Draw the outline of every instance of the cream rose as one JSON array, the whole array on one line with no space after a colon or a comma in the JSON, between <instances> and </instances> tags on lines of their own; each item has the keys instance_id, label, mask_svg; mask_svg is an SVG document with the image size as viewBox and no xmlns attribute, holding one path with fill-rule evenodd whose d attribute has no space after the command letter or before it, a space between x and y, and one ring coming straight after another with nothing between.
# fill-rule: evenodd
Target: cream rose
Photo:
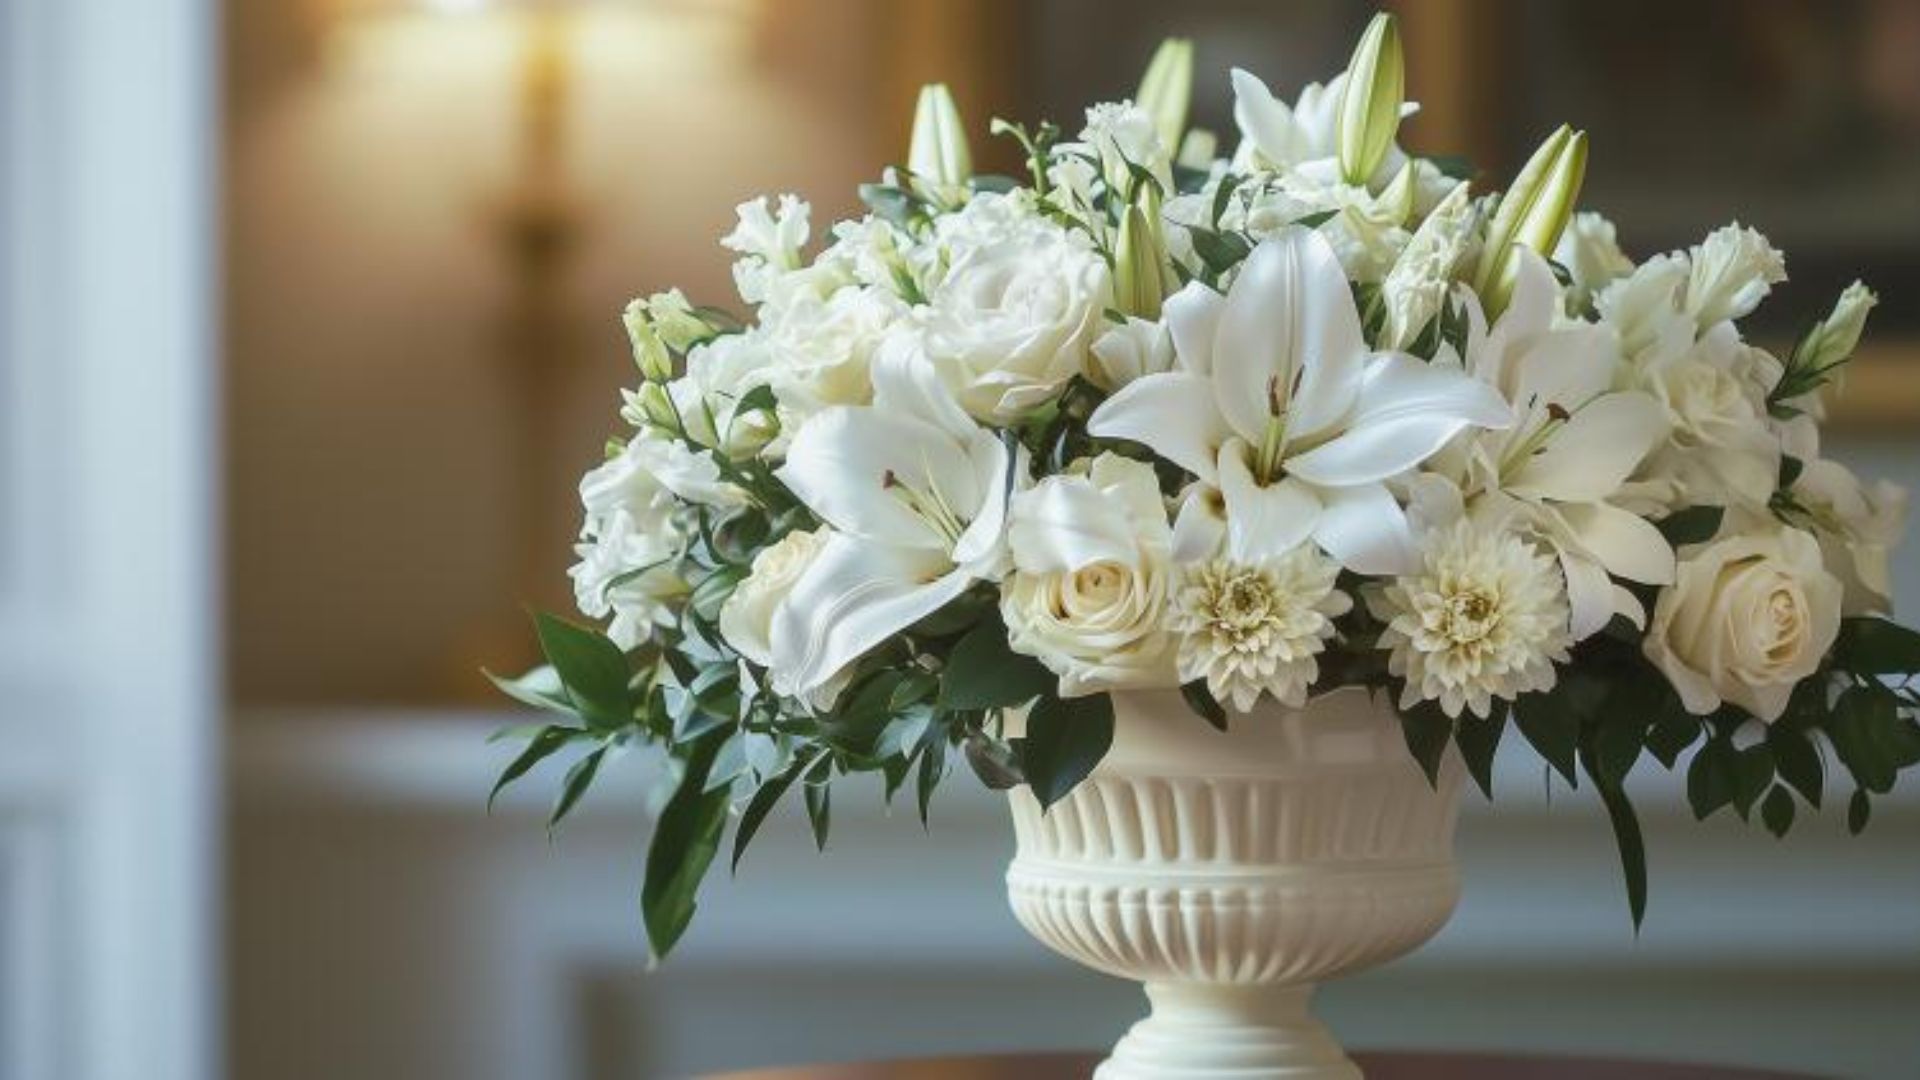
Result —
<instances>
[{"instance_id":1,"label":"cream rose","mask_svg":"<svg viewBox=\"0 0 1920 1080\"><path fill-rule=\"evenodd\" d=\"M1838 635L1843 585L1825 568L1819 543L1808 533L1788 527L1765 527L1762 531L1732 535L1684 552L1674 583L1661 591L1644 644L1645 653L1668 677L1689 711L1704 716L1730 701L1769 723L1781 715L1797 682L1813 674Z\"/></svg>"},{"instance_id":2,"label":"cream rose","mask_svg":"<svg viewBox=\"0 0 1920 1080\"><path fill-rule=\"evenodd\" d=\"M726 641L745 658L766 667L772 659L771 628L775 613L800 578L811 565L825 542L826 530L792 532L758 553L751 564L749 575L737 586L722 607L718 626Z\"/></svg>"},{"instance_id":3,"label":"cream rose","mask_svg":"<svg viewBox=\"0 0 1920 1080\"><path fill-rule=\"evenodd\" d=\"M1177 683L1172 642L1164 627L1164 612L1172 577L1172 535L1154 471L1147 465L1108 453L1093 461L1085 473L1051 476L1012 500L1009 533L1014 569L1002 586L1001 609L1014 650L1037 658L1058 676L1062 696L1077 696L1115 689L1171 686Z\"/></svg>"},{"instance_id":4,"label":"cream rose","mask_svg":"<svg viewBox=\"0 0 1920 1080\"><path fill-rule=\"evenodd\" d=\"M1050 399L1071 378L1085 369L1090 346L1103 328L1103 314L1112 296L1109 266L1084 234L1067 230L1032 213L1001 206L979 223L957 225L945 239L953 263L928 300L919 345L961 404L974 417L992 423L1009 423ZM984 200L1006 203L1005 197L978 196L961 218Z\"/></svg>"}]
</instances>

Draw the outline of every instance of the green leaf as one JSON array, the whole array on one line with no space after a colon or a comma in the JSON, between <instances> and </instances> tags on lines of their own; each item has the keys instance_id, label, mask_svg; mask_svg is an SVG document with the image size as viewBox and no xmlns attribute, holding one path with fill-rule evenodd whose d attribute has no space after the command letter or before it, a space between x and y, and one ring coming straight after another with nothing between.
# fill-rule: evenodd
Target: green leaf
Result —
<instances>
[{"instance_id":1,"label":"green leaf","mask_svg":"<svg viewBox=\"0 0 1920 1080\"><path fill-rule=\"evenodd\" d=\"M910 228L916 216L926 204L920 197L902 188L872 183L859 185L858 195L875 215L901 228Z\"/></svg>"},{"instance_id":2,"label":"green leaf","mask_svg":"<svg viewBox=\"0 0 1920 1080\"><path fill-rule=\"evenodd\" d=\"M1704 726L1698 718L1687 713L1675 703L1674 707L1662 713L1647 733L1646 748L1665 768L1672 769L1682 753L1700 738Z\"/></svg>"},{"instance_id":3,"label":"green leaf","mask_svg":"<svg viewBox=\"0 0 1920 1080\"><path fill-rule=\"evenodd\" d=\"M641 898L644 921L654 958L663 960L679 940L696 910L696 893L718 849L727 816L729 802L727 790L706 791L705 780L720 741L712 738L695 744L677 787L660 814L649 846Z\"/></svg>"},{"instance_id":4,"label":"green leaf","mask_svg":"<svg viewBox=\"0 0 1920 1080\"><path fill-rule=\"evenodd\" d=\"M569 699L590 727L613 730L631 723L634 709L629 690L631 672L627 659L618 646L600 632L540 612L534 616L537 634L543 651L563 683Z\"/></svg>"},{"instance_id":5,"label":"green leaf","mask_svg":"<svg viewBox=\"0 0 1920 1080\"><path fill-rule=\"evenodd\" d=\"M571 767L565 776L561 791L551 812L547 825L550 834L571 811L591 785L607 753L607 747L603 746L582 757Z\"/></svg>"},{"instance_id":6,"label":"green leaf","mask_svg":"<svg viewBox=\"0 0 1920 1080\"><path fill-rule=\"evenodd\" d=\"M1850 833L1857 836L1867 827L1871 814L1871 801L1865 789L1856 789L1850 799L1847 820Z\"/></svg>"},{"instance_id":7,"label":"green leaf","mask_svg":"<svg viewBox=\"0 0 1920 1080\"><path fill-rule=\"evenodd\" d=\"M483 670L483 674L502 692L515 700L538 709L572 715L575 711L557 672L551 665L541 665L516 678L506 678Z\"/></svg>"},{"instance_id":8,"label":"green leaf","mask_svg":"<svg viewBox=\"0 0 1920 1080\"><path fill-rule=\"evenodd\" d=\"M792 763L757 788L746 804L735 832L731 858L731 871L736 873L747 848L772 810L803 771L813 762L812 751L804 751Z\"/></svg>"},{"instance_id":9,"label":"green leaf","mask_svg":"<svg viewBox=\"0 0 1920 1080\"><path fill-rule=\"evenodd\" d=\"M1028 718L1027 732L1020 749L1021 770L1043 810L1061 799L1090 774L1111 748L1114 732L1114 716L1111 698L1104 694L1070 699L1043 698L1034 706Z\"/></svg>"},{"instance_id":10,"label":"green leaf","mask_svg":"<svg viewBox=\"0 0 1920 1080\"><path fill-rule=\"evenodd\" d=\"M1468 771L1487 799L1492 800L1492 769L1498 746L1507 727L1508 709L1497 706L1489 719L1482 719L1470 713L1462 716L1457 724L1454 736Z\"/></svg>"},{"instance_id":11,"label":"green leaf","mask_svg":"<svg viewBox=\"0 0 1920 1080\"><path fill-rule=\"evenodd\" d=\"M1885 794L1891 791L1897 777L1898 757L1894 741L1898 736L1898 699L1883 687L1862 685L1851 688L1840 696L1825 729L1839 759L1852 775L1857 785L1874 794Z\"/></svg>"},{"instance_id":12,"label":"green leaf","mask_svg":"<svg viewBox=\"0 0 1920 1080\"><path fill-rule=\"evenodd\" d=\"M1317 229L1338 215L1340 211L1336 209L1328 209L1307 214L1295 219L1291 224L1308 230Z\"/></svg>"},{"instance_id":13,"label":"green leaf","mask_svg":"<svg viewBox=\"0 0 1920 1080\"><path fill-rule=\"evenodd\" d=\"M954 646L941 677L941 706L948 711L978 711L1021 706L1054 688L1057 678L1036 659L1014 652L1007 642L1007 632L998 611L992 611Z\"/></svg>"},{"instance_id":14,"label":"green leaf","mask_svg":"<svg viewBox=\"0 0 1920 1080\"><path fill-rule=\"evenodd\" d=\"M1191 710L1217 730L1224 732L1228 729L1228 718L1224 709L1209 690L1203 678L1181 685L1181 691L1183 698Z\"/></svg>"},{"instance_id":15,"label":"green leaf","mask_svg":"<svg viewBox=\"0 0 1920 1080\"><path fill-rule=\"evenodd\" d=\"M721 609L740 583L747 576L749 568L744 565L730 565L718 568L701 580L694 588L688 599L689 606L698 616L709 621L717 620Z\"/></svg>"},{"instance_id":16,"label":"green leaf","mask_svg":"<svg viewBox=\"0 0 1920 1080\"><path fill-rule=\"evenodd\" d=\"M1712 539L1718 532L1725 513L1724 507L1707 505L1691 507L1677 512L1654 524L1670 544L1676 547L1684 545L1702 543Z\"/></svg>"},{"instance_id":17,"label":"green leaf","mask_svg":"<svg viewBox=\"0 0 1920 1080\"><path fill-rule=\"evenodd\" d=\"M936 733L928 742L920 760L916 785L916 799L918 812L923 829L930 828L930 809L932 796L945 775L948 744L946 737Z\"/></svg>"},{"instance_id":18,"label":"green leaf","mask_svg":"<svg viewBox=\"0 0 1920 1080\"><path fill-rule=\"evenodd\" d=\"M1571 786L1578 786L1575 762L1579 733L1579 719L1571 709L1563 707L1557 694L1533 693L1520 696L1514 706L1515 724L1529 743Z\"/></svg>"},{"instance_id":19,"label":"green leaf","mask_svg":"<svg viewBox=\"0 0 1920 1080\"><path fill-rule=\"evenodd\" d=\"M1210 222L1211 227L1217 231L1228 207L1233 194L1244 178L1237 174L1229 172L1223 175L1218 183L1212 200Z\"/></svg>"},{"instance_id":20,"label":"green leaf","mask_svg":"<svg viewBox=\"0 0 1920 1080\"><path fill-rule=\"evenodd\" d=\"M1818 808L1821 804L1823 790L1824 768L1817 749L1804 732L1777 723L1768 728L1767 741L1772 753L1779 778L1798 792L1809 805Z\"/></svg>"},{"instance_id":21,"label":"green leaf","mask_svg":"<svg viewBox=\"0 0 1920 1080\"><path fill-rule=\"evenodd\" d=\"M1687 780L1689 802L1697 820L1704 820L1722 807L1731 803L1734 796L1734 787L1731 743L1720 737L1710 737L1696 754L1689 768Z\"/></svg>"},{"instance_id":22,"label":"green leaf","mask_svg":"<svg viewBox=\"0 0 1920 1080\"><path fill-rule=\"evenodd\" d=\"M557 725L548 725L537 732L529 741L526 747L504 769L489 793L487 804L489 811L502 790L574 739L586 735L581 729Z\"/></svg>"},{"instance_id":23,"label":"green leaf","mask_svg":"<svg viewBox=\"0 0 1920 1080\"><path fill-rule=\"evenodd\" d=\"M1403 736L1410 754L1422 769L1430 783L1437 784L1438 773L1447 747L1453 736L1453 722L1438 705L1432 702L1421 702L1418 706L1399 712Z\"/></svg>"},{"instance_id":24,"label":"green leaf","mask_svg":"<svg viewBox=\"0 0 1920 1080\"><path fill-rule=\"evenodd\" d=\"M970 766L984 785L992 790L1008 790L1025 782L1017 749L1008 743L978 730L973 730L966 733L965 756Z\"/></svg>"},{"instance_id":25,"label":"green leaf","mask_svg":"<svg viewBox=\"0 0 1920 1080\"><path fill-rule=\"evenodd\" d=\"M1196 253L1207 267L1217 276L1242 262L1252 250L1246 238L1236 233L1193 227L1188 230Z\"/></svg>"},{"instance_id":26,"label":"green leaf","mask_svg":"<svg viewBox=\"0 0 1920 1080\"><path fill-rule=\"evenodd\" d=\"M1647 903L1648 877L1644 840L1638 820L1623 787L1594 772L1593 762L1590 758L1587 762L1589 774L1608 814L1618 849L1633 924L1637 933L1643 923Z\"/></svg>"},{"instance_id":27,"label":"green leaf","mask_svg":"<svg viewBox=\"0 0 1920 1080\"><path fill-rule=\"evenodd\" d=\"M1795 815L1794 801L1785 787L1776 784L1768 792L1760 805L1761 816L1764 826L1777 838L1782 838L1791 828Z\"/></svg>"},{"instance_id":28,"label":"green leaf","mask_svg":"<svg viewBox=\"0 0 1920 1080\"><path fill-rule=\"evenodd\" d=\"M831 821L831 794L832 760L830 756L823 756L807 773L803 786L803 794L809 822L817 850L824 851L829 836Z\"/></svg>"},{"instance_id":29,"label":"green leaf","mask_svg":"<svg viewBox=\"0 0 1920 1080\"><path fill-rule=\"evenodd\" d=\"M1920 633L1884 619L1873 617L1856 617L1843 620L1835 649L1835 663L1840 669L1860 675L1909 675L1920 673Z\"/></svg>"},{"instance_id":30,"label":"green leaf","mask_svg":"<svg viewBox=\"0 0 1920 1080\"><path fill-rule=\"evenodd\" d=\"M1642 752L1649 727L1648 715L1627 709L1619 715L1609 717L1594 733L1595 764L1600 774L1609 782L1617 785L1623 783Z\"/></svg>"},{"instance_id":31,"label":"green leaf","mask_svg":"<svg viewBox=\"0 0 1920 1080\"><path fill-rule=\"evenodd\" d=\"M1762 743L1739 750L1732 756L1733 788L1733 802L1736 810L1744 820L1749 818L1753 807L1774 781L1775 767L1772 752Z\"/></svg>"}]
</instances>

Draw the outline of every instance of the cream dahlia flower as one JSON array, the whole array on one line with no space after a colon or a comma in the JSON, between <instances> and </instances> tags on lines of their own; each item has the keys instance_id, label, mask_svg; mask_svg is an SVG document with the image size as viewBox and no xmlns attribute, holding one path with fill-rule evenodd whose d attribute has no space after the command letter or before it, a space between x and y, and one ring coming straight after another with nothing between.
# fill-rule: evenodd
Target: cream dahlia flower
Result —
<instances>
[{"instance_id":1,"label":"cream dahlia flower","mask_svg":"<svg viewBox=\"0 0 1920 1080\"><path fill-rule=\"evenodd\" d=\"M1521 693L1553 687L1556 662L1566 663L1570 644L1569 611L1561 575L1552 560L1515 535L1482 533L1464 521L1428 534L1422 571L1401 577L1368 598L1375 615L1388 623L1379 644L1390 651L1389 672L1405 678L1401 709L1423 700L1437 700L1448 716L1457 717L1465 707L1486 718L1494 697L1511 700Z\"/></svg>"},{"instance_id":2,"label":"cream dahlia flower","mask_svg":"<svg viewBox=\"0 0 1920 1080\"><path fill-rule=\"evenodd\" d=\"M1179 636L1177 664L1182 683L1204 678L1211 696L1241 712L1249 711L1264 692L1288 706L1304 705L1309 688L1318 675L1317 657L1334 631L1333 620L1352 608L1351 597L1335 588L1339 566L1310 545L1302 544L1275 558L1249 564L1218 557L1188 567L1172 599L1169 626Z\"/></svg>"}]
</instances>

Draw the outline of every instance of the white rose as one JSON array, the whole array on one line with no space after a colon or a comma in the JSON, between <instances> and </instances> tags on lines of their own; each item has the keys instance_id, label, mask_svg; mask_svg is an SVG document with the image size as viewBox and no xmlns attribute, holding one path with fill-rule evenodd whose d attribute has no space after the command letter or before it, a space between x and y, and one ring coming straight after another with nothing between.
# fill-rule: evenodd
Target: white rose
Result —
<instances>
[{"instance_id":1,"label":"white rose","mask_svg":"<svg viewBox=\"0 0 1920 1080\"><path fill-rule=\"evenodd\" d=\"M1815 672L1838 635L1844 587L1824 566L1820 546L1810 534L1793 528L1769 527L1757 532L1733 535L1684 552L1674 583L1661 590L1643 646L1646 656L1667 675L1688 711L1705 716L1730 701L1769 723L1782 714L1796 684Z\"/></svg>"},{"instance_id":2,"label":"white rose","mask_svg":"<svg viewBox=\"0 0 1920 1080\"><path fill-rule=\"evenodd\" d=\"M947 239L952 262L945 276L935 288L924 316L919 344L964 408L976 418L993 423L1009 423L1054 396L1066 382L1084 369L1089 348L1100 329L1111 294L1110 268L1083 233L1071 232L1033 214L1023 200L983 194L943 223L978 213L979 221L956 223Z\"/></svg>"},{"instance_id":3,"label":"white rose","mask_svg":"<svg viewBox=\"0 0 1920 1080\"><path fill-rule=\"evenodd\" d=\"M871 361L878 346L907 313L907 306L890 292L872 288L841 288L825 298L798 298L766 322L770 366L766 377L780 401L782 429L796 431L806 419L828 406L866 404L872 397Z\"/></svg>"},{"instance_id":4,"label":"white rose","mask_svg":"<svg viewBox=\"0 0 1920 1080\"><path fill-rule=\"evenodd\" d=\"M792 532L758 553L752 562L749 574L735 589L723 605L718 626L726 642L744 657L765 668L772 659L771 630L774 613L817 556L826 538L825 530Z\"/></svg>"},{"instance_id":5,"label":"white rose","mask_svg":"<svg viewBox=\"0 0 1920 1080\"><path fill-rule=\"evenodd\" d=\"M1692 504L1765 506L1777 483L1781 446L1747 372L1756 355L1766 355L1740 342L1730 326L1723 324L1695 343L1683 344L1670 337L1637 359L1627 378L1631 388L1646 390L1661 403L1670 425L1668 442L1647 458L1636 478L1665 492L1661 499L1669 509Z\"/></svg>"},{"instance_id":6,"label":"white rose","mask_svg":"<svg viewBox=\"0 0 1920 1080\"><path fill-rule=\"evenodd\" d=\"M1060 677L1059 692L1066 697L1124 688L1167 687L1178 683L1172 641L1164 627L1164 611L1172 576L1172 536L1155 474L1150 466L1107 453L1095 460L1085 474L1052 475L1013 499L1008 536L1015 568L1002 585L1001 607L1012 648L1039 660Z\"/></svg>"},{"instance_id":7,"label":"white rose","mask_svg":"<svg viewBox=\"0 0 1920 1080\"><path fill-rule=\"evenodd\" d=\"M772 379L771 356L764 331L758 330L723 335L696 347L687 355L686 374L666 385L679 423L683 424L688 438L735 461L751 456L778 434L779 424L765 411L738 412L738 402L755 387ZM645 419L645 411L638 394L626 392L626 418L639 427Z\"/></svg>"},{"instance_id":8,"label":"white rose","mask_svg":"<svg viewBox=\"0 0 1920 1080\"><path fill-rule=\"evenodd\" d=\"M1850 615L1890 612L1892 584L1889 568L1889 554L1901 541L1909 496L1903 488L1883 480L1866 486L1847 468L1828 459L1807 462L1791 489L1792 499L1817 534L1828 568L1845 586L1844 612Z\"/></svg>"}]
</instances>

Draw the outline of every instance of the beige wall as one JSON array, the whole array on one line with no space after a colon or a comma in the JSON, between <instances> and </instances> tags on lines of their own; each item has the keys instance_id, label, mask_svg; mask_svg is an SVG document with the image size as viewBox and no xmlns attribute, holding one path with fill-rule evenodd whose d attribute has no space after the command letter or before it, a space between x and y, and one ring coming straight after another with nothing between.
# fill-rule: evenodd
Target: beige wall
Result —
<instances>
[{"instance_id":1,"label":"beige wall","mask_svg":"<svg viewBox=\"0 0 1920 1080\"><path fill-rule=\"evenodd\" d=\"M758 191L796 190L840 214L871 163L889 159L892 112L878 104L872 35L886 31L877 5L856 0L809 2L804 19L790 5L659 3L594 14L577 24L567 171L585 231L563 293L565 331L548 356L555 438L533 503L518 498L515 432L525 417L502 346L500 314L509 299L496 213L515 178L515 35L501 18L348 17L288 0L230 4L230 107L226 210L231 667L233 693L241 703L416 702L466 698L484 692L475 668L524 661L522 605L566 605L566 545L574 525L571 484L616 426L617 390L629 377L616 313L630 295L678 283L699 300L731 300L725 256L714 241L730 224L734 203ZM516 573L514 529L529 527L521 506L535 507L545 577Z\"/></svg>"}]
</instances>

